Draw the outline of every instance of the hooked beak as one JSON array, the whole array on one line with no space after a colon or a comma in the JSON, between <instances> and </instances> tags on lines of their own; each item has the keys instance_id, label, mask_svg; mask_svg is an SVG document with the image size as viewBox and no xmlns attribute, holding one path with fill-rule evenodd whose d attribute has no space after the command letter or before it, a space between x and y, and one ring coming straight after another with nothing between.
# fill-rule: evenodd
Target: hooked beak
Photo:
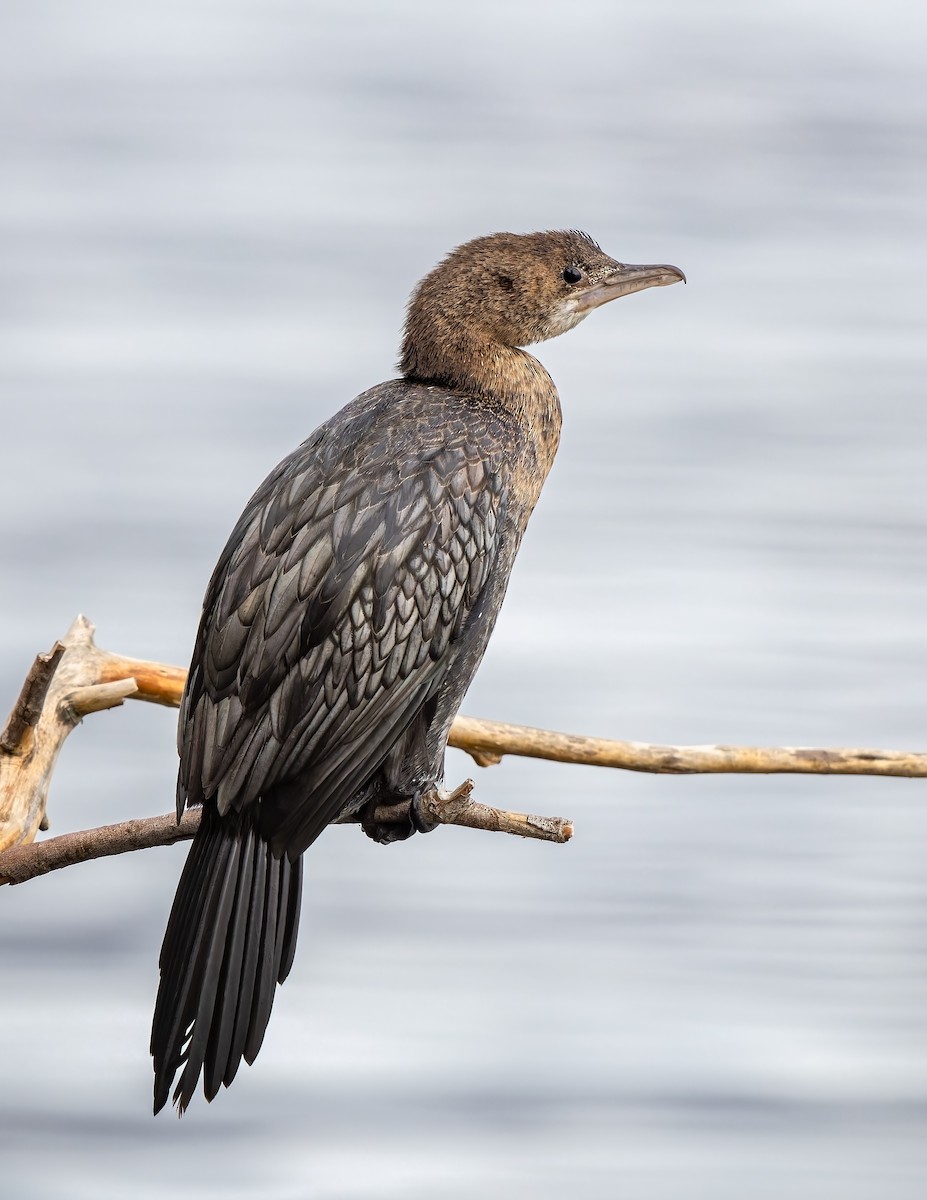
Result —
<instances>
[{"instance_id":1,"label":"hooked beak","mask_svg":"<svg viewBox=\"0 0 927 1200\"><path fill-rule=\"evenodd\" d=\"M666 286L679 282L686 283L686 276L679 268L667 264L647 265L616 264L615 269L598 282L576 296L576 310L583 315L614 299L649 288Z\"/></svg>"}]
</instances>

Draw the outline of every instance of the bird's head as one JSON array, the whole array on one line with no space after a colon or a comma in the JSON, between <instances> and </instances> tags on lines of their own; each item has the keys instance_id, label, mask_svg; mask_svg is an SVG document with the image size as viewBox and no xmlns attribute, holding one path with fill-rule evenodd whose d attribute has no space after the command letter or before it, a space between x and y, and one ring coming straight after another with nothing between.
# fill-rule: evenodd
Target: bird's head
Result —
<instances>
[{"instance_id":1,"label":"bird's head","mask_svg":"<svg viewBox=\"0 0 927 1200\"><path fill-rule=\"evenodd\" d=\"M616 298L648 288L686 281L683 272L671 265L626 265L611 258L586 234L576 231L556 231L525 234L498 233L475 239L456 248L421 281L410 299L403 347L402 372L413 377L428 377L421 358L430 359L440 343L451 353L475 342L521 347L559 335L574 327L592 310Z\"/></svg>"}]
</instances>

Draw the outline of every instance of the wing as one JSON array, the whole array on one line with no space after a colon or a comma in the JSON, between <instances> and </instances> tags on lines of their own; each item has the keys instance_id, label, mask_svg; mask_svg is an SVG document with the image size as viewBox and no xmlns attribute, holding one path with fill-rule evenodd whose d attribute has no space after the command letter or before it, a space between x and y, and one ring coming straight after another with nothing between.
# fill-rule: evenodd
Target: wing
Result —
<instances>
[{"instance_id":1,"label":"wing","mask_svg":"<svg viewBox=\"0 0 927 1200\"><path fill-rule=\"evenodd\" d=\"M491 419L451 421L428 389L414 389L397 401L393 384L386 403L350 405L280 465L253 497L235 529L210 582L181 712L178 806L214 798L221 813L261 802L265 836L292 855L302 851L372 776L402 733L439 688L457 641L471 619L496 561L506 496L503 438Z\"/></svg>"}]
</instances>

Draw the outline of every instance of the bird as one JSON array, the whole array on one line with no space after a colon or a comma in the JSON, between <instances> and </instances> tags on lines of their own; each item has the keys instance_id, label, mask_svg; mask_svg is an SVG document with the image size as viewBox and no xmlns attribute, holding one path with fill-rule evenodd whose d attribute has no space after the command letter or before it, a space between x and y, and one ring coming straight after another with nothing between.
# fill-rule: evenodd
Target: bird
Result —
<instances>
[{"instance_id":1,"label":"bird","mask_svg":"<svg viewBox=\"0 0 927 1200\"><path fill-rule=\"evenodd\" d=\"M686 281L682 271L671 265L629 265L614 260L585 232L567 230L482 236L453 249L414 289L406 313L399 377L364 392L326 421L270 473L248 502L215 567L206 592L178 721L177 821L187 806L201 806L202 816L178 884L163 943L151 1039L156 1115L171 1098L182 1116L202 1080L207 1102L233 1081L243 1058L250 1066L261 1047L276 992L293 965L300 911L303 855L331 821L353 818L377 841L391 843L432 828L422 798L443 794L445 749L451 724L488 644L523 535L557 451L562 424L558 392L546 369L523 347L566 333L602 304L640 290Z\"/></svg>"}]
</instances>

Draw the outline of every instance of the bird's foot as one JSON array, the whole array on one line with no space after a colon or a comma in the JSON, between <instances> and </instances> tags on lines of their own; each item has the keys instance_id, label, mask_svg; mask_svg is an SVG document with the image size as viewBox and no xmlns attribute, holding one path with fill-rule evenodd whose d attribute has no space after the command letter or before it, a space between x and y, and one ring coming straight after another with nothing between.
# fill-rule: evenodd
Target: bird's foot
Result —
<instances>
[{"instance_id":1,"label":"bird's foot","mask_svg":"<svg viewBox=\"0 0 927 1200\"><path fill-rule=\"evenodd\" d=\"M393 803L370 801L360 813L360 822L366 835L382 845L406 840L417 831L411 815L412 800L406 798Z\"/></svg>"}]
</instances>

